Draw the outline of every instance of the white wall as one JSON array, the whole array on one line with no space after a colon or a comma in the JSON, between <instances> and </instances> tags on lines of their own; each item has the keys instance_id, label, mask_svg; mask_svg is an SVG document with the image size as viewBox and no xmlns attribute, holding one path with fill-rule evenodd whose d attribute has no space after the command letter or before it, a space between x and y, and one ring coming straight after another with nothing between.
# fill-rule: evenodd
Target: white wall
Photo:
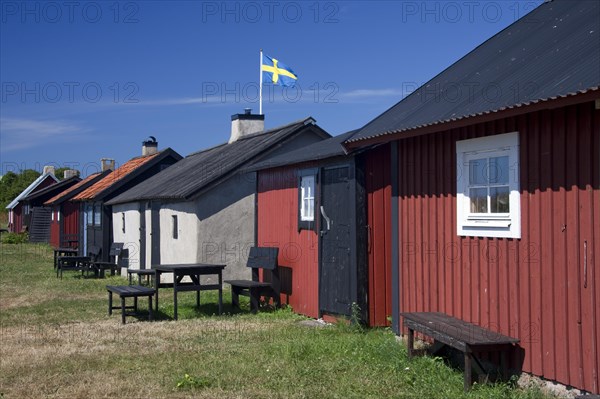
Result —
<instances>
[{"instance_id":1,"label":"white wall","mask_svg":"<svg viewBox=\"0 0 600 399\"><path fill-rule=\"evenodd\" d=\"M162 204L160 211L160 228L161 256L161 263L165 264L188 263L193 263L197 262L197 241L199 221L195 211L196 205L194 201ZM178 238L173 238L173 215L176 215L178 219Z\"/></svg>"},{"instance_id":2,"label":"white wall","mask_svg":"<svg viewBox=\"0 0 600 399\"><path fill-rule=\"evenodd\" d=\"M114 242L121 242L128 251L129 261L128 267L133 268L139 268L140 252L139 254L140 244L140 232L139 203L130 203L128 204L119 204L112 207L113 212L112 216L113 222L113 234ZM123 227L122 214L125 213L125 232L123 232Z\"/></svg>"}]
</instances>

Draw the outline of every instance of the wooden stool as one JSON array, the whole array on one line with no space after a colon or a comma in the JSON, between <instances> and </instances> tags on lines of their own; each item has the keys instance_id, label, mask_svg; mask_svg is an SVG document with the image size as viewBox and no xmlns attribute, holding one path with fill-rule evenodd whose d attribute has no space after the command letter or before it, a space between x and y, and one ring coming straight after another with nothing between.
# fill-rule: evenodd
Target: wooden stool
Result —
<instances>
[{"instance_id":1,"label":"wooden stool","mask_svg":"<svg viewBox=\"0 0 600 399\"><path fill-rule=\"evenodd\" d=\"M112 309L121 309L122 317L122 324L125 324L125 320L126 316L137 315L137 301L138 297L148 297L148 302L149 320L153 320L153 310L152 299L155 294L155 289L153 288L141 286L114 286L108 285L106 286L109 296L109 302L108 309L109 315L112 315ZM112 297L113 293L118 294L121 300L121 305L113 307L113 299ZM134 297L134 306L126 306L125 301L128 297ZM125 309L133 309L134 313L127 313Z\"/></svg>"}]
</instances>

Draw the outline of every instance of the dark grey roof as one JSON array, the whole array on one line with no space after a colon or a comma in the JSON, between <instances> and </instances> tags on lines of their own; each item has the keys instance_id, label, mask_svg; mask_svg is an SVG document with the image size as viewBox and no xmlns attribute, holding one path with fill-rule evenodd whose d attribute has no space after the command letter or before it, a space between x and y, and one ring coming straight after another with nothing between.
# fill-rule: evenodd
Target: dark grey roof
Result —
<instances>
[{"instance_id":1,"label":"dark grey roof","mask_svg":"<svg viewBox=\"0 0 600 399\"><path fill-rule=\"evenodd\" d=\"M23 198L23 201L30 201L34 200L38 198L45 197L50 198L56 194L61 192L74 185L81 181L81 178L77 176L75 176L62 180L56 183L38 191L34 192Z\"/></svg>"},{"instance_id":2,"label":"dark grey roof","mask_svg":"<svg viewBox=\"0 0 600 399\"><path fill-rule=\"evenodd\" d=\"M243 137L230 144L226 143L201 151L191 154L173 165L111 200L107 204L115 204L154 199L166 199L185 200L189 199L208 186L228 177L275 148L279 144L300 131L307 125L313 125L315 121L311 117L280 127ZM318 131L325 137L330 136L316 125Z\"/></svg>"},{"instance_id":3,"label":"dark grey roof","mask_svg":"<svg viewBox=\"0 0 600 399\"><path fill-rule=\"evenodd\" d=\"M353 142L379 136L489 113L551 99L573 95L596 89L600 86L600 2L596 0L556 0L544 3L528 14L486 41L421 87L366 125L347 142Z\"/></svg>"},{"instance_id":4,"label":"dark grey roof","mask_svg":"<svg viewBox=\"0 0 600 399\"><path fill-rule=\"evenodd\" d=\"M296 164L304 162L320 160L345 155L346 153L342 145L342 143L351 138L353 134L358 130L353 130L346 133L318 142L309 145L268 159L264 161L251 165L247 170L252 171L267 169L282 166Z\"/></svg>"}]
</instances>

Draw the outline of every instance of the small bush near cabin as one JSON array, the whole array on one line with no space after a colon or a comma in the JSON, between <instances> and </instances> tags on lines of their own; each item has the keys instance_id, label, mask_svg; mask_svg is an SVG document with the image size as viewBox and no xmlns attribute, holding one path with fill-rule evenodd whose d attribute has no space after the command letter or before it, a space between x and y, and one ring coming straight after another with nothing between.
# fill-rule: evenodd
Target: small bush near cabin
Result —
<instances>
[{"instance_id":1,"label":"small bush near cabin","mask_svg":"<svg viewBox=\"0 0 600 399\"><path fill-rule=\"evenodd\" d=\"M22 244L28 242L29 237L27 233L5 233L1 235L1 242L4 244Z\"/></svg>"}]
</instances>

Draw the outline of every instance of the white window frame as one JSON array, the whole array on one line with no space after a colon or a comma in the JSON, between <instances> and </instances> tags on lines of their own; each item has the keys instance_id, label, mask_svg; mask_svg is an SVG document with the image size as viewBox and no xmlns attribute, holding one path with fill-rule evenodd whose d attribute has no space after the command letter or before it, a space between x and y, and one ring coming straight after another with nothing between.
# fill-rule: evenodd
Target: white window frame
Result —
<instances>
[{"instance_id":1,"label":"white window frame","mask_svg":"<svg viewBox=\"0 0 600 399\"><path fill-rule=\"evenodd\" d=\"M56 218L57 222L60 222L61 216L61 214L60 209L57 209L56 212Z\"/></svg>"},{"instance_id":2,"label":"white window frame","mask_svg":"<svg viewBox=\"0 0 600 399\"><path fill-rule=\"evenodd\" d=\"M315 175L307 175L301 177L300 188L300 199L301 203L299 204L300 210L300 221L307 222L314 222L315 216L314 207L315 209L315 199L316 177ZM310 210L310 203L312 203L312 213Z\"/></svg>"},{"instance_id":3,"label":"white window frame","mask_svg":"<svg viewBox=\"0 0 600 399\"><path fill-rule=\"evenodd\" d=\"M519 132L513 132L504 134L460 141L456 141L457 177L457 235L462 236L510 238L521 239L520 187L519 178ZM508 184L509 188L509 213L472 213L470 208L469 187L469 160L495 157L508 156L509 174Z\"/></svg>"}]
</instances>

